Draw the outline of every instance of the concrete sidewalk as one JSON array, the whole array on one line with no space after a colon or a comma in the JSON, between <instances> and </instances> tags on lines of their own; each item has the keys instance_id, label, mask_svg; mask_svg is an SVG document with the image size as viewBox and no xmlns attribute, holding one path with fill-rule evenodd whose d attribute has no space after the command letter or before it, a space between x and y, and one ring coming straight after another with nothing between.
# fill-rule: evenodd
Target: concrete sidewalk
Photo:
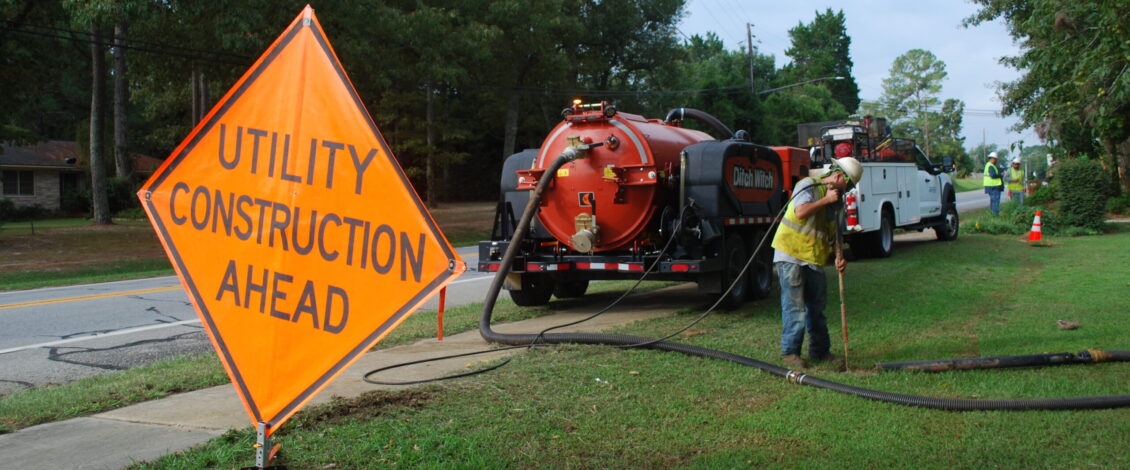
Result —
<instances>
[{"instance_id":1,"label":"concrete sidewalk","mask_svg":"<svg viewBox=\"0 0 1130 470\"><path fill-rule=\"evenodd\" d=\"M228 384L142 403L95 415L31 427L0 436L0 469L116 469L140 461L151 460L201 444L232 429L249 428L251 423L233 387ZM401 389L405 387L371 385L362 380L363 374L380 367L433 357L483 350L492 347L483 340L477 329L447 337L442 341L428 339L409 345L371 352L363 356L312 400L312 404L327 402L333 397L354 397L374 389ZM705 303L705 298L696 292L695 284L685 284L629 297L612 311L582 324L558 330L554 332L596 332L641 319L671 315L675 309ZM382 379L391 381L430 378L465 369L467 363L502 357L523 350L514 350L465 358L459 358L390 371ZM569 312L511 323L494 325L496 331L506 333L530 333L584 318L605 305L600 301L591 306ZM247 448L248 459L254 458L253 449Z\"/></svg>"}]
</instances>

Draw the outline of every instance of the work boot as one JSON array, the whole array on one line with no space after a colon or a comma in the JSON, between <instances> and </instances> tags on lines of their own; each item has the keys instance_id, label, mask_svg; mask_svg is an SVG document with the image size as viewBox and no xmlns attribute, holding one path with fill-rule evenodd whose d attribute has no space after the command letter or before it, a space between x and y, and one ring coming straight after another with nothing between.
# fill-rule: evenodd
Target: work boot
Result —
<instances>
[{"instance_id":1,"label":"work boot","mask_svg":"<svg viewBox=\"0 0 1130 470\"><path fill-rule=\"evenodd\" d=\"M785 366L794 368L799 369L803 369L808 367L808 363L804 359L797 355L787 355L782 357L782 361Z\"/></svg>"},{"instance_id":2,"label":"work boot","mask_svg":"<svg viewBox=\"0 0 1130 470\"><path fill-rule=\"evenodd\" d=\"M841 371L845 369L845 362L842 358L831 353L824 354L826 355L815 357L811 357L811 359L817 362L826 363L835 369Z\"/></svg>"}]
</instances>

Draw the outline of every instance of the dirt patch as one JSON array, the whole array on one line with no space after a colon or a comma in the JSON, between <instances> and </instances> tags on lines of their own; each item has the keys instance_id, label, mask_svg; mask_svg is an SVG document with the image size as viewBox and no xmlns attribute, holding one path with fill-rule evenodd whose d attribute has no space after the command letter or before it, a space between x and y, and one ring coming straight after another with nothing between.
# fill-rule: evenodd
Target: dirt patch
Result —
<instances>
[{"instance_id":1,"label":"dirt patch","mask_svg":"<svg viewBox=\"0 0 1130 470\"><path fill-rule=\"evenodd\" d=\"M36 232L10 233L7 229L0 236L0 273L14 273L32 271L45 271L62 272L112 264L123 260L160 260L165 258L164 252L152 228L140 225L116 225L93 225L51 228L37 228Z\"/></svg>"},{"instance_id":2,"label":"dirt patch","mask_svg":"<svg viewBox=\"0 0 1130 470\"><path fill-rule=\"evenodd\" d=\"M378 416L393 409L400 408L418 409L427 405L431 397L429 393L419 390L407 390L398 392L378 391L366 392L355 398L348 398L335 397L328 403L311 407L295 416L288 428L292 430L307 429L329 424L335 424L347 421Z\"/></svg>"}]
</instances>

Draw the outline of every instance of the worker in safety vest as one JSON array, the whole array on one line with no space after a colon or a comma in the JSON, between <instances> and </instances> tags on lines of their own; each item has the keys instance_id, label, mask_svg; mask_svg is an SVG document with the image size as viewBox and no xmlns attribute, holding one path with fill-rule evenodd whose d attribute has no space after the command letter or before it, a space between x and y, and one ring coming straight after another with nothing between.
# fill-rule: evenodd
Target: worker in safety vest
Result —
<instances>
[{"instance_id":1,"label":"worker in safety vest","mask_svg":"<svg viewBox=\"0 0 1130 470\"><path fill-rule=\"evenodd\" d=\"M988 161L984 167L983 184L985 193L989 195L990 201L990 209L994 215L999 215L1000 209L1000 199L1003 188L1003 181L1001 173L996 165L998 156L997 152L993 152L988 155Z\"/></svg>"},{"instance_id":2,"label":"worker in safety vest","mask_svg":"<svg viewBox=\"0 0 1130 470\"><path fill-rule=\"evenodd\" d=\"M860 180L863 169L860 163L852 157L834 159L829 170L819 178L808 177L798 183L771 245L775 249L774 264L781 288L782 323L781 352L783 362L788 366L803 368L809 365L800 355L805 333L809 335L808 357L817 361L835 361L842 367L843 361L830 352L830 340L824 311L826 302L827 284L823 268L832 257L837 227L837 208L842 195ZM842 272L846 267L846 261L840 256L835 256L835 267Z\"/></svg>"},{"instance_id":3,"label":"worker in safety vest","mask_svg":"<svg viewBox=\"0 0 1130 470\"><path fill-rule=\"evenodd\" d=\"M1004 175L1007 183L1007 187L1009 194L1011 200L1016 202L1018 205L1023 206L1024 192L1023 178L1024 174L1021 168L1021 159L1017 157L1012 160L1012 164L1008 171Z\"/></svg>"}]
</instances>

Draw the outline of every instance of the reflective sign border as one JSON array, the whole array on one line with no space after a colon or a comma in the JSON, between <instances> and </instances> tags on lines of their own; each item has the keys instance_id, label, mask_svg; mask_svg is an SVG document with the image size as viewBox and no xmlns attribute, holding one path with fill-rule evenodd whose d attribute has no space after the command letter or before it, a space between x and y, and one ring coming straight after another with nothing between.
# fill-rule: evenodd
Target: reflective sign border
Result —
<instances>
[{"instance_id":1,"label":"reflective sign border","mask_svg":"<svg viewBox=\"0 0 1130 470\"><path fill-rule=\"evenodd\" d=\"M355 105L363 116L401 182L409 192L417 210L426 215L427 226L434 238L443 241L439 244L449 260L455 260L455 255L399 165L345 73L336 55L330 47L318 22L307 16L296 20L288 30L241 80L237 88L226 96L194 131L191 138L159 169L160 173L143 189L148 193L157 190L172 172L220 120L232 106L303 29L309 27L318 45L330 61L342 83L349 92ZM212 319L212 315L200 294L175 245L151 200L147 197L145 202L162 239L166 244L180 274L207 326L219 353L256 421L268 423L271 428L277 428L276 422L289 416L355 359L365 352L385 332L412 311L412 306L421 302L455 275L454 265L434 279L419 293L402 306L387 320L286 406L275 416L263 418Z\"/></svg>"}]
</instances>

